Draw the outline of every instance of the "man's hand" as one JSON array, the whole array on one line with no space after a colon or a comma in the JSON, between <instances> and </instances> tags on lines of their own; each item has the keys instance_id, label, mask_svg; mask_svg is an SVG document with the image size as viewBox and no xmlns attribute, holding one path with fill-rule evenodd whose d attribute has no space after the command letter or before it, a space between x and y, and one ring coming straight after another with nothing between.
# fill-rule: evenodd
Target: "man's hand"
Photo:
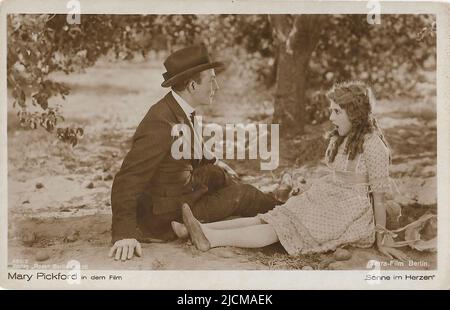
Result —
<instances>
[{"instance_id":1,"label":"man's hand","mask_svg":"<svg viewBox=\"0 0 450 310\"><path fill-rule=\"evenodd\" d=\"M240 179L238 175L232 168L228 166L225 162L218 160L215 164L224 170L232 177L238 179Z\"/></svg>"},{"instance_id":2,"label":"man's hand","mask_svg":"<svg viewBox=\"0 0 450 310\"><path fill-rule=\"evenodd\" d=\"M109 257L113 257L113 256L115 252L115 260L119 260L120 259L123 261L127 260L132 258L136 251L136 255L140 257L142 254L142 249L140 243L135 239L123 239L115 242L115 243L112 247L109 253Z\"/></svg>"}]
</instances>

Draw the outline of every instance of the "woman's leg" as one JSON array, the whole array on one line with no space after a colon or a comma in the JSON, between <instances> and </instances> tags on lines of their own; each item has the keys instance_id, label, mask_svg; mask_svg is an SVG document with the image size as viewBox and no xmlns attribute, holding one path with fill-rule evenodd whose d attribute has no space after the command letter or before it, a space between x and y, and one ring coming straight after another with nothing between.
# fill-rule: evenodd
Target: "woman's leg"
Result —
<instances>
[{"instance_id":1,"label":"woman's leg","mask_svg":"<svg viewBox=\"0 0 450 310\"><path fill-rule=\"evenodd\" d=\"M183 203L182 212L183 221L194 245L201 251L208 251L211 247L226 246L232 246L250 248L257 248L272 244L278 241L278 237L274 229L268 224L261 224L237 228L225 229L209 229L202 226L192 213L189 205Z\"/></svg>"},{"instance_id":2,"label":"woman's leg","mask_svg":"<svg viewBox=\"0 0 450 310\"><path fill-rule=\"evenodd\" d=\"M244 218L238 218L230 220L221 221L210 223L202 223L201 226L208 229L228 229L245 227L249 226L262 224L260 220L256 217L248 217ZM188 230L184 224L172 220L171 225L173 230L179 239L184 239L189 237Z\"/></svg>"},{"instance_id":3,"label":"woman's leg","mask_svg":"<svg viewBox=\"0 0 450 310\"><path fill-rule=\"evenodd\" d=\"M270 224L259 224L240 228L226 229L210 229L206 227L202 227L204 233L209 242L211 247L228 246L232 246L246 248L260 248L274 243L279 241L277 234Z\"/></svg>"},{"instance_id":4,"label":"woman's leg","mask_svg":"<svg viewBox=\"0 0 450 310\"><path fill-rule=\"evenodd\" d=\"M256 217L246 217L242 218L238 218L230 220L227 220L209 223L202 224L202 227L209 229L225 229L238 228L256 225L262 224L260 220Z\"/></svg>"}]
</instances>

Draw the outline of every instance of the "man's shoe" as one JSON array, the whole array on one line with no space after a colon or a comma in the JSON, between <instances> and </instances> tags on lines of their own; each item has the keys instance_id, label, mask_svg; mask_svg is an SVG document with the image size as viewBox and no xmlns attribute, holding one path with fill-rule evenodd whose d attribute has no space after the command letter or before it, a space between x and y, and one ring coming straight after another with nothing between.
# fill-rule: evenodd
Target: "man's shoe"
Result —
<instances>
[{"instance_id":1,"label":"man's shoe","mask_svg":"<svg viewBox=\"0 0 450 310\"><path fill-rule=\"evenodd\" d=\"M211 248L210 244L203 231L200 223L193 215L188 204L182 204L182 213L183 221L191 238L192 243L196 246L196 248L202 251L207 251Z\"/></svg>"}]
</instances>

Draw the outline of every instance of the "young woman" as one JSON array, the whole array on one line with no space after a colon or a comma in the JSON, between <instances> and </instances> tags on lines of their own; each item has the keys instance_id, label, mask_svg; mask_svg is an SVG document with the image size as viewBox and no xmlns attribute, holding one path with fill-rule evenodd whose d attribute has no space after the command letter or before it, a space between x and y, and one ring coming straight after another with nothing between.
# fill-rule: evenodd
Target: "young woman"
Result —
<instances>
[{"instance_id":1,"label":"young woman","mask_svg":"<svg viewBox=\"0 0 450 310\"><path fill-rule=\"evenodd\" d=\"M330 120L336 127L330 134L330 141L325 157L330 173L312 185L310 189L298 196L293 196L284 204L264 214L260 214L255 217L203 224L196 220L187 204L182 207L184 225L173 221L172 226L178 237L189 235L197 248L206 252L210 247L229 246L252 248L263 247L279 241L290 255L324 252L348 245L359 247L371 247L375 241L380 252L390 257L405 260L406 256L385 241L386 210L383 201L385 192L391 190L391 181L389 177L390 151L385 139L372 114L373 100L370 89L361 82L349 82L335 85L327 94L330 104Z\"/></svg>"}]
</instances>

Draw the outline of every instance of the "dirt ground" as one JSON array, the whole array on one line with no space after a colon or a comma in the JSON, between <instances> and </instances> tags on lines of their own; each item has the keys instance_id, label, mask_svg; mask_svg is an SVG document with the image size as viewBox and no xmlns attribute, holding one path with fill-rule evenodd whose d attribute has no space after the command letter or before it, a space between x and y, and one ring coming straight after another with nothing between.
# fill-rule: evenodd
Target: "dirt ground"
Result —
<instances>
[{"instance_id":1,"label":"dirt ground","mask_svg":"<svg viewBox=\"0 0 450 310\"><path fill-rule=\"evenodd\" d=\"M67 123L85 127L85 135L80 144L73 148L60 142L43 130L27 130L20 128L11 106L8 116L8 215L9 265L47 268L64 266L72 259L78 260L86 269L150 269L154 270L187 269L298 269L308 266L317 269L366 269L367 261L374 259L386 262L385 269L436 269L436 254L404 248L416 266L404 265L381 256L375 249L361 249L349 248L351 259L344 261L335 261L332 253L295 257L289 257L279 244L256 250L248 250L229 247L214 249L206 253L200 253L188 242L176 241L164 244L143 244L143 256L127 262L115 261L107 257L110 246L111 221L110 190L113 178L130 146L130 139L136 127L150 106L166 93L160 86L163 69L159 61L113 62L102 61L83 73L53 77L70 85L72 91L65 101L54 97L53 103L62 105ZM377 104L376 113L393 151L392 175L397 182L400 193L390 195L388 199L389 227L394 228L404 226L426 213L436 213L436 122L434 72L430 72L428 81L417 85L426 95L424 100L409 100L381 101ZM270 191L276 186L283 171L290 169L310 183L315 177L323 145L317 142L322 136L327 125L307 127L307 134L300 137L280 137L280 167L273 172L261 172L257 161L229 161L230 165L238 171L243 179L265 191ZM270 92L243 84L239 78L219 77L222 88L216 99L216 106L204 110L206 121L222 124L239 122L246 123L266 120L273 110Z\"/></svg>"}]
</instances>

